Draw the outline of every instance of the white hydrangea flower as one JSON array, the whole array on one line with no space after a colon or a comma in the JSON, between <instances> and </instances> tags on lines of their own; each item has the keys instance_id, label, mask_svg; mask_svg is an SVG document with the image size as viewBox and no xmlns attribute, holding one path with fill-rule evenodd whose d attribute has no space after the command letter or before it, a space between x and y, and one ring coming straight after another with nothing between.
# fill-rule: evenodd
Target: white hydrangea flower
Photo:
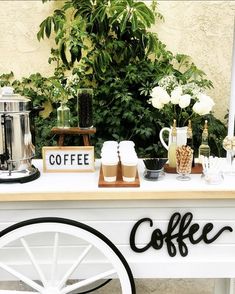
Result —
<instances>
[{"instance_id":1,"label":"white hydrangea flower","mask_svg":"<svg viewBox=\"0 0 235 294\"><path fill-rule=\"evenodd\" d=\"M191 96L189 94L184 94L186 95L182 95L180 98L179 103L180 108L186 108L188 105L189 107L189 105L191 101Z\"/></svg>"},{"instance_id":2,"label":"white hydrangea flower","mask_svg":"<svg viewBox=\"0 0 235 294\"><path fill-rule=\"evenodd\" d=\"M180 99L182 95L182 87L179 86L175 88L171 93L171 103L174 104L179 104Z\"/></svg>"},{"instance_id":3,"label":"white hydrangea flower","mask_svg":"<svg viewBox=\"0 0 235 294\"><path fill-rule=\"evenodd\" d=\"M197 96L200 93L201 89L195 82L191 82L189 83L188 83L182 86L183 90L183 92L187 92L189 91L191 92L193 96Z\"/></svg>"},{"instance_id":4,"label":"white hydrangea flower","mask_svg":"<svg viewBox=\"0 0 235 294\"><path fill-rule=\"evenodd\" d=\"M158 82L159 86L160 86L165 89L169 88L169 87L173 88L177 86L178 84L178 82L175 76L173 75L169 75L164 77Z\"/></svg>"}]
</instances>

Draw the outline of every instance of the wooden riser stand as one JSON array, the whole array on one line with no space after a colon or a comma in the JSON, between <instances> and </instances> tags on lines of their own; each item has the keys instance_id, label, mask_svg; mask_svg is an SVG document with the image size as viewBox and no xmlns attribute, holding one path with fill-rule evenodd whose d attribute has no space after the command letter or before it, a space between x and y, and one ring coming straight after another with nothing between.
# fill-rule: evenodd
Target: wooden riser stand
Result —
<instances>
[{"instance_id":1,"label":"wooden riser stand","mask_svg":"<svg viewBox=\"0 0 235 294\"><path fill-rule=\"evenodd\" d=\"M84 146L91 146L90 138L90 134L91 135L96 133L96 128L82 129L78 128L80 127L61 128L53 127L51 131L52 133L59 136L58 139L58 146L63 146L64 144L64 139L66 135L74 135L74 136L78 135L82 135L83 139L83 142Z\"/></svg>"}]
</instances>

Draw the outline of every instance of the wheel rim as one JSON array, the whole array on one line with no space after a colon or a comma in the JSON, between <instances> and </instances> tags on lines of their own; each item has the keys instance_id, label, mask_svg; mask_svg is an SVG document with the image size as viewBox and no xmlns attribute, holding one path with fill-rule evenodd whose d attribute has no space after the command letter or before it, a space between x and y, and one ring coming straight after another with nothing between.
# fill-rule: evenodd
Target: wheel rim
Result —
<instances>
[{"instance_id":1,"label":"wheel rim","mask_svg":"<svg viewBox=\"0 0 235 294\"><path fill-rule=\"evenodd\" d=\"M30 277L23 272L2 261L0 256L0 269L13 275L16 279L21 280L33 290L26 293L57 294L66 294L81 290L92 285L97 281L114 277L119 279L121 288L121 293L129 294L134 294L135 290L133 284L132 275L130 276L130 270L123 261L123 256L117 253L117 249L114 245L110 246L110 242L101 234L88 226L75 222L68 223L67 219L65 224L61 219L50 218L50 222L46 219L37 219L36 224L33 219L25 225L25 222L18 226L14 226L1 234L0 241L0 251L6 249L10 250L20 243L22 250L36 273ZM77 253L73 261L66 269L62 274L60 269L63 268L65 260L61 261L59 257L64 252L66 245L63 240L68 237L80 242L78 245ZM50 266L50 276L47 270L45 275L45 266L38 256L35 252L37 248L34 239L39 236L43 242L51 235L50 246L50 258L50 262L46 265ZM83 267L89 265L89 261L88 256L97 251L106 259L103 263L105 269L98 270L83 278ZM75 282L71 285L65 284L78 272L78 277L83 279ZM1 292L5 290L0 290L0 294L17 293L25 293L21 291ZM36 280L41 282L34 282L37 275Z\"/></svg>"}]
</instances>

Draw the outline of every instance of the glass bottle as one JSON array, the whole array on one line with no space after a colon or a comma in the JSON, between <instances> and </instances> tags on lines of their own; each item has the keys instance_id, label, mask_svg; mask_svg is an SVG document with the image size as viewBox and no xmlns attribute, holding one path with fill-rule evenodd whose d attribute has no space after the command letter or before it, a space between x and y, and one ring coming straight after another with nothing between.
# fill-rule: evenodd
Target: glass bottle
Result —
<instances>
[{"instance_id":1,"label":"glass bottle","mask_svg":"<svg viewBox=\"0 0 235 294\"><path fill-rule=\"evenodd\" d=\"M186 145L190 147L191 147L191 148L194 152L193 137L192 127L191 120L188 121L187 134L187 141ZM192 167L196 166L195 165L195 158L194 153L193 151Z\"/></svg>"},{"instance_id":2,"label":"glass bottle","mask_svg":"<svg viewBox=\"0 0 235 294\"><path fill-rule=\"evenodd\" d=\"M60 128L69 128L70 126L70 110L68 106L67 107L66 102L60 102L60 106L57 109L57 127Z\"/></svg>"},{"instance_id":3,"label":"glass bottle","mask_svg":"<svg viewBox=\"0 0 235 294\"><path fill-rule=\"evenodd\" d=\"M173 125L171 135L171 142L168 149L168 161L169 167L174 168L176 168L176 156L177 140L177 132L176 125L176 121L174 118Z\"/></svg>"},{"instance_id":4,"label":"glass bottle","mask_svg":"<svg viewBox=\"0 0 235 294\"><path fill-rule=\"evenodd\" d=\"M89 88L80 88L82 89L78 89L78 101L77 99L78 105L78 124L81 129L88 129L93 127L93 90Z\"/></svg>"},{"instance_id":5,"label":"glass bottle","mask_svg":"<svg viewBox=\"0 0 235 294\"><path fill-rule=\"evenodd\" d=\"M199 159L201 155L207 157L211 156L210 155L210 148L208 144L208 123L206 119L205 122L202 134L202 138L201 145L199 147Z\"/></svg>"}]
</instances>

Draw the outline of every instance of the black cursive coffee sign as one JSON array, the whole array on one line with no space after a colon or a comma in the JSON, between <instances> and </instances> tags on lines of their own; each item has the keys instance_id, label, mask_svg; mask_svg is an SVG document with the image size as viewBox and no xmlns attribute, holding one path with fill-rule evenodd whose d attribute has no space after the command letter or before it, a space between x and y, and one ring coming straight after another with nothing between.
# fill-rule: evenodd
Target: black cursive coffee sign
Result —
<instances>
[{"instance_id":1,"label":"black cursive coffee sign","mask_svg":"<svg viewBox=\"0 0 235 294\"><path fill-rule=\"evenodd\" d=\"M143 218L138 221L134 226L131 232L130 237L130 245L133 251L140 253L144 252L151 247L159 251L163 246L165 241L167 248L168 254L172 257L176 256L177 252L177 245L180 255L184 257L188 255L188 247L184 240L188 239L190 243L194 245L199 243L199 242L203 241L207 244L214 242L223 232L227 231L232 232L233 230L230 226L226 226L222 228L216 233L212 236L210 238L207 234L212 233L214 226L212 223L206 223L203 227L200 236L196 237L195 234L200 230L200 225L196 223L192 223L193 218L193 214L189 212L185 213L182 217L180 213L176 212L171 217L169 221L166 233L164 233L158 228L154 229L152 233L151 238L148 244L142 247L136 247L136 234L141 224L145 223L149 223L149 227L153 227L153 223L152 219L148 218Z\"/></svg>"}]
</instances>

